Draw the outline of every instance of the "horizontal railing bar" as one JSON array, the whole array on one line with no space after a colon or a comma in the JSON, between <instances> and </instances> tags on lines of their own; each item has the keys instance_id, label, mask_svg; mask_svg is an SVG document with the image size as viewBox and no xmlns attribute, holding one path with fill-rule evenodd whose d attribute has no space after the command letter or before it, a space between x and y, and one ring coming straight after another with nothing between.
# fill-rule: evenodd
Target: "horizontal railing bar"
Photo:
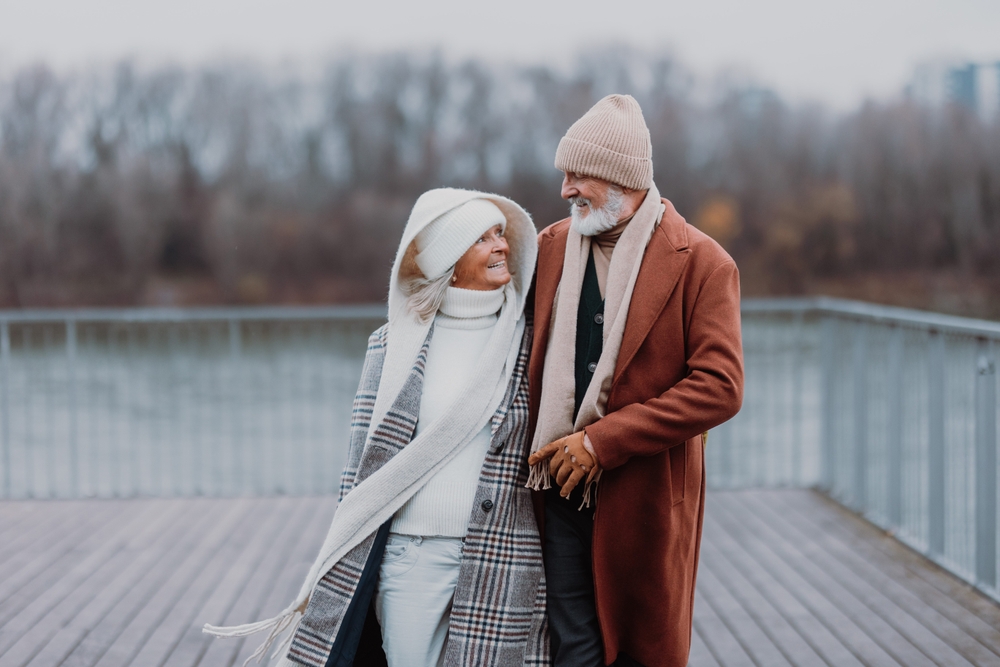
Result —
<instances>
[{"instance_id":1,"label":"horizontal railing bar","mask_svg":"<svg viewBox=\"0 0 1000 667\"><path fill-rule=\"evenodd\" d=\"M772 313L811 313L837 315L885 324L903 325L928 331L937 331L975 336L1000 337L1000 322L940 314L931 312L828 297L812 297L808 298L750 298L742 300L742 312L747 313L763 314Z\"/></svg>"},{"instance_id":2,"label":"horizontal railing bar","mask_svg":"<svg viewBox=\"0 0 1000 667\"><path fill-rule=\"evenodd\" d=\"M198 321L261 320L351 320L385 319L387 314L386 306L381 304L317 306L217 307L166 308L150 307L112 309L104 308L0 310L0 322L23 323L64 322L175 322Z\"/></svg>"},{"instance_id":3,"label":"horizontal railing bar","mask_svg":"<svg viewBox=\"0 0 1000 667\"><path fill-rule=\"evenodd\" d=\"M386 307L382 304L359 304L330 306L204 307L176 308L146 307L113 309L107 308L0 310L0 322L22 323L41 322L142 322L264 320L332 320L381 319L386 318ZM742 301L742 312L750 314L788 314L803 313L832 314L888 324L904 325L915 328L976 336L1000 337L1000 322L946 315L931 312L828 297L803 298L747 298Z\"/></svg>"}]
</instances>

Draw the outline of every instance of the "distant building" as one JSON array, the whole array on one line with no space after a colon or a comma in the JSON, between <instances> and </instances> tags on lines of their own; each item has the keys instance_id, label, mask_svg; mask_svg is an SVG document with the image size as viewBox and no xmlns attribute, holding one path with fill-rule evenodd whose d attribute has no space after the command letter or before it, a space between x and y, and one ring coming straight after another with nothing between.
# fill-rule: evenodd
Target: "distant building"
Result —
<instances>
[{"instance_id":1,"label":"distant building","mask_svg":"<svg viewBox=\"0 0 1000 667\"><path fill-rule=\"evenodd\" d=\"M959 105L977 113L983 120L992 121L1000 111L1000 61L989 63L978 63L954 60L950 61L940 60L921 64L915 69L913 78L907 88L908 94L914 99L922 103L937 107L953 104Z\"/></svg>"},{"instance_id":2,"label":"distant building","mask_svg":"<svg viewBox=\"0 0 1000 667\"><path fill-rule=\"evenodd\" d=\"M980 66L977 70L976 86L977 96L977 102L976 109L984 119L990 120L995 118L1000 112L1000 62L987 66Z\"/></svg>"}]
</instances>

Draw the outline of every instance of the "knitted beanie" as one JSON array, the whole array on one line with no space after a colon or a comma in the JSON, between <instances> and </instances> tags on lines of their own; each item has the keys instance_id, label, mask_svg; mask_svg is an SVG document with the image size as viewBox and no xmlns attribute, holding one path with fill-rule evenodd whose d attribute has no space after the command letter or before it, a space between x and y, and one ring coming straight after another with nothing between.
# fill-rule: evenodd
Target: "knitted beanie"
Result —
<instances>
[{"instance_id":1,"label":"knitted beanie","mask_svg":"<svg viewBox=\"0 0 1000 667\"><path fill-rule=\"evenodd\" d=\"M640 106L634 98L628 95L613 94L605 97L596 104L582 117L571 126L558 145L554 164L558 170L599 178L630 189L645 190L652 185L652 150L649 130L645 123Z\"/></svg>"},{"instance_id":2,"label":"knitted beanie","mask_svg":"<svg viewBox=\"0 0 1000 667\"><path fill-rule=\"evenodd\" d=\"M432 280L442 275L456 263L482 234L497 225L506 230L506 217L496 205L486 199L472 199L438 217L421 230L414 239L418 253L415 257L415 261L425 277Z\"/></svg>"}]
</instances>

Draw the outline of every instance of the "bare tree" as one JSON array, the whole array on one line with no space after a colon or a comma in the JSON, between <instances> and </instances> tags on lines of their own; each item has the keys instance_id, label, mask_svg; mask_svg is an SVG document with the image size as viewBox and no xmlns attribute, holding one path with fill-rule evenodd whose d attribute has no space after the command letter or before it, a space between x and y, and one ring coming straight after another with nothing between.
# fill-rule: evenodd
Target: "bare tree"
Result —
<instances>
[{"instance_id":1,"label":"bare tree","mask_svg":"<svg viewBox=\"0 0 1000 667\"><path fill-rule=\"evenodd\" d=\"M540 227L565 216L552 156L565 129L605 93L626 92L640 99L651 131L656 183L686 217L721 241L737 258L751 293L804 293L859 272L955 271L973 280L1000 281L1000 122L987 123L962 109L930 110L909 102L867 103L849 114L787 103L769 89L732 77L700 82L672 56L618 47L591 51L567 69L447 61L437 53L345 54L319 68L226 62L197 67L144 67L131 63L61 74L41 66L25 67L0 80L0 306L148 302L149 284L185 280L208 284L205 298L234 302L274 300L373 300L385 294L383 282L409 208L422 190L443 185L480 188L513 196L527 207Z\"/></svg>"}]
</instances>

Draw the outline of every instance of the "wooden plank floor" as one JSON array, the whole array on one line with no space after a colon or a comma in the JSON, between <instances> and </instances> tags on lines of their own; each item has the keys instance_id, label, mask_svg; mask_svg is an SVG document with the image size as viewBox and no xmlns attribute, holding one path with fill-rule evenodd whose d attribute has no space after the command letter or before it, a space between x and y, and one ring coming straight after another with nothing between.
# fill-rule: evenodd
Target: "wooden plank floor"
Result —
<instances>
[{"instance_id":1,"label":"wooden plank floor","mask_svg":"<svg viewBox=\"0 0 1000 667\"><path fill-rule=\"evenodd\" d=\"M240 665L259 640L213 640L199 632L203 622L234 624L262 618L279 610L293 597L320 544L333 511L332 498L310 498L35 501L0 502L0 667L212 667ZM889 666L1000 666L1000 606L820 495L810 491L710 492L702 551L690 667Z\"/></svg>"}]
</instances>

